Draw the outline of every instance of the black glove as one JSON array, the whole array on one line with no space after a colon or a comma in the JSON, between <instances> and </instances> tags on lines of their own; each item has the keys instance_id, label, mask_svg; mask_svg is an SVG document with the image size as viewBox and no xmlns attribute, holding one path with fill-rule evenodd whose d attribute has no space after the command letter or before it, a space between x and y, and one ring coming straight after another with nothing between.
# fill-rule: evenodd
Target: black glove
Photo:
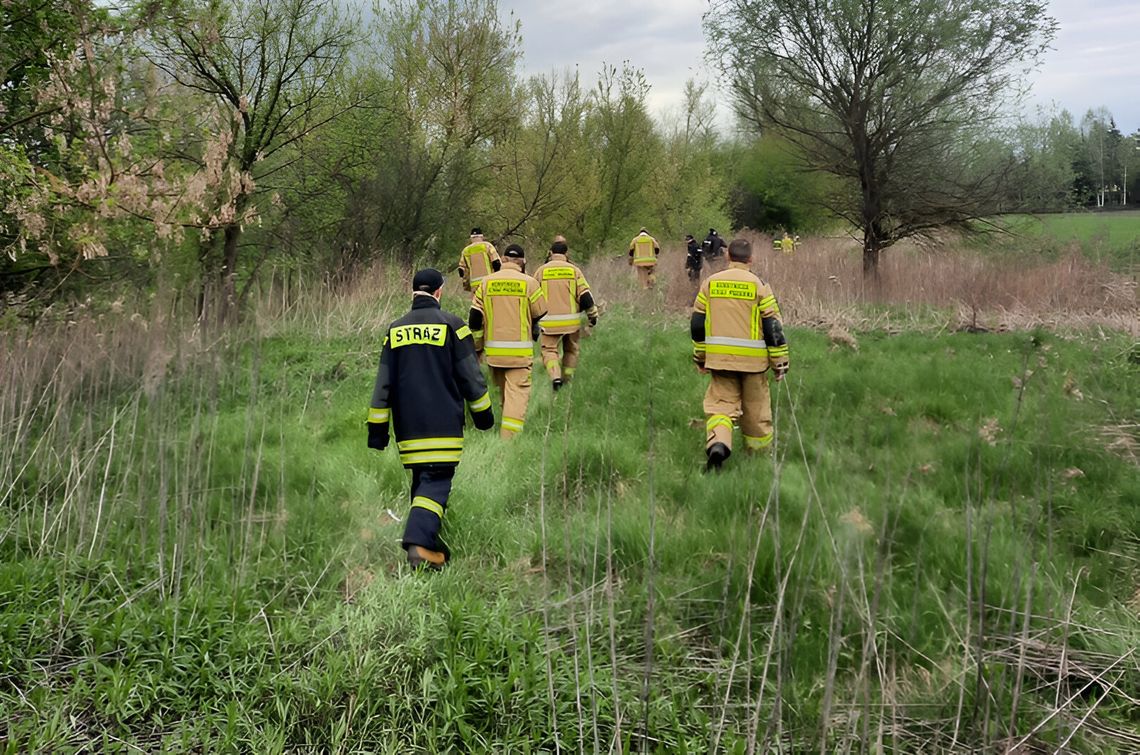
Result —
<instances>
[{"instance_id":1,"label":"black glove","mask_svg":"<svg viewBox=\"0 0 1140 755\"><path fill-rule=\"evenodd\" d=\"M368 425L368 447L382 452L387 446L389 442L389 426L388 422L378 423L369 422Z\"/></svg>"},{"instance_id":2,"label":"black glove","mask_svg":"<svg viewBox=\"0 0 1140 755\"><path fill-rule=\"evenodd\" d=\"M494 428L494 419L493 410L489 408L482 411L472 413L472 418L474 426L481 431L486 431Z\"/></svg>"},{"instance_id":3,"label":"black glove","mask_svg":"<svg viewBox=\"0 0 1140 755\"><path fill-rule=\"evenodd\" d=\"M590 326L593 327L597 325L598 319L598 314L593 314L587 316L588 321Z\"/></svg>"}]
</instances>

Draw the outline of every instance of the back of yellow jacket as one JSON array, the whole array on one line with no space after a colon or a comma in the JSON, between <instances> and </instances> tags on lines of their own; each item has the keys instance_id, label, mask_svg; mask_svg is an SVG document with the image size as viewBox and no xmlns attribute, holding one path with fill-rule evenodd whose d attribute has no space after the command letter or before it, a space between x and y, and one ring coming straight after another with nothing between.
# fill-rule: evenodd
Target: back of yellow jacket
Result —
<instances>
[{"instance_id":1,"label":"back of yellow jacket","mask_svg":"<svg viewBox=\"0 0 1140 755\"><path fill-rule=\"evenodd\" d=\"M580 329L584 316L596 316L597 309L592 296L589 285L581 269L569 261L565 254L552 253L549 261L535 271L534 276L540 285L547 304L547 314L539 321L543 333L554 335L574 333Z\"/></svg>"},{"instance_id":2,"label":"back of yellow jacket","mask_svg":"<svg viewBox=\"0 0 1140 755\"><path fill-rule=\"evenodd\" d=\"M752 273L746 263L732 262L727 269L704 280L694 303L691 326L695 362L709 369L752 373L765 372L771 367L781 368L788 364L788 347L783 333L778 304L770 286Z\"/></svg>"},{"instance_id":3,"label":"back of yellow jacket","mask_svg":"<svg viewBox=\"0 0 1140 755\"><path fill-rule=\"evenodd\" d=\"M524 273L519 265L508 257L499 271L485 277L474 291L469 322L475 341L476 350L484 353L488 364L495 367L510 368L531 366L533 359L533 350L538 320L546 314L546 304L541 287L534 278Z\"/></svg>"}]
</instances>

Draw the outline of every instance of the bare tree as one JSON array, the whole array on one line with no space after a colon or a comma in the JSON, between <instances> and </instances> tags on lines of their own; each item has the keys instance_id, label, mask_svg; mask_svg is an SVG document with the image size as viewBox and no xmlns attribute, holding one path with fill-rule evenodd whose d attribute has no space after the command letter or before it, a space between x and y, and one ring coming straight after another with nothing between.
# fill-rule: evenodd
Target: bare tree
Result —
<instances>
[{"instance_id":1,"label":"bare tree","mask_svg":"<svg viewBox=\"0 0 1140 755\"><path fill-rule=\"evenodd\" d=\"M1008 162L994 161L986 145L986 126L999 118L1005 97L1016 92L1025 72L1034 66L1054 35L1055 25L1042 2L1014 0L718 0L705 17L706 29L734 91L742 118L757 128L775 127L804 150L811 167L838 175L850 187L833 199L831 209L863 232L864 274L876 277L880 252L899 240L947 225L962 225L991 212L1003 191Z\"/></svg>"},{"instance_id":2,"label":"bare tree","mask_svg":"<svg viewBox=\"0 0 1140 755\"><path fill-rule=\"evenodd\" d=\"M178 83L211 97L222 109L233 114L227 161L243 177L234 190L220 197L215 216L222 229L220 259L215 236L203 241L199 254L202 282L199 315L205 317L211 278L216 280L219 295L216 319L222 324L230 317L237 302L236 278L243 228L256 215L253 199L258 180L281 166L278 154L339 116L354 103L341 101L338 107L327 108L358 31L354 12L320 0L209 0L202 3L178 1L157 11L165 16L153 34L152 61Z\"/></svg>"}]
</instances>

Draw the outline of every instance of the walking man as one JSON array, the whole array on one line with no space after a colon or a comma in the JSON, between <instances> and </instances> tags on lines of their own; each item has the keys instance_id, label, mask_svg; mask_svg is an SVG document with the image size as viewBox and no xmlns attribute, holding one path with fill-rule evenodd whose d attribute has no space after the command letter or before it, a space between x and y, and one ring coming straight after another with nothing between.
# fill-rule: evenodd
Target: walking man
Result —
<instances>
[{"instance_id":1,"label":"walking man","mask_svg":"<svg viewBox=\"0 0 1140 755\"><path fill-rule=\"evenodd\" d=\"M548 312L542 289L536 280L524 272L525 252L521 246L513 244L506 248L501 269L483 279L474 292L469 318L469 326L475 340L475 349L484 354L503 402L501 436L509 440L523 430L530 392L535 340L539 330L538 320Z\"/></svg>"},{"instance_id":2,"label":"walking man","mask_svg":"<svg viewBox=\"0 0 1140 755\"><path fill-rule=\"evenodd\" d=\"M477 227L472 229L469 244L462 250L458 268L458 272L463 282L464 291L472 291L484 277L499 270L501 266L501 260L493 244L485 240L481 229Z\"/></svg>"},{"instance_id":3,"label":"walking man","mask_svg":"<svg viewBox=\"0 0 1140 755\"><path fill-rule=\"evenodd\" d=\"M441 568L451 555L439 535L454 475L463 447L464 405L465 401L477 429L489 430L495 424L489 394L476 358L471 331L457 316L440 310L440 301L444 279L441 272L428 268L414 274L411 312L391 324L385 336L368 417L368 448L384 451L394 431L402 465L411 471L411 505L402 540L411 567Z\"/></svg>"},{"instance_id":4,"label":"walking man","mask_svg":"<svg viewBox=\"0 0 1140 755\"><path fill-rule=\"evenodd\" d=\"M639 280L643 289L648 289L654 287L656 279L655 270L660 249L658 242L653 237L649 235L647 229L643 227L637 236L629 244L629 263L637 269Z\"/></svg>"},{"instance_id":5,"label":"walking man","mask_svg":"<svg viewBox=\"0 0 1140 755\"><path fill-rule=\"evenodd\" d=\"M598 321L598 310L582 270L568 260L568 246L564 237L556 236L551 246L549 260L535 271L534 277L539 282L547 304L547 314L540 319L542 359L555 391L571 380L576 370L579 358L581 330L584 316L592 328Z\"/></svg>"},{"instance_id":6,"label":"walking man","mask_svg":"<svg viewBox=\"0 0 1140 755\"><path fill-rule=\"evenodd\" d=\"M694 347L694 360L701 372L710 374L710 382L705 396L707 469L718 470L731 453L734 421L739 421L746 450L766 450L774 439L768 377L770 367L779 382L789 369L789 354L775 297L770 286L751 272L752 248L748 240L736 239L728 247L729 264L726 270L712 275L704 281L696 298L691 317L691 335Z\"/></svg>"}]
</instances>

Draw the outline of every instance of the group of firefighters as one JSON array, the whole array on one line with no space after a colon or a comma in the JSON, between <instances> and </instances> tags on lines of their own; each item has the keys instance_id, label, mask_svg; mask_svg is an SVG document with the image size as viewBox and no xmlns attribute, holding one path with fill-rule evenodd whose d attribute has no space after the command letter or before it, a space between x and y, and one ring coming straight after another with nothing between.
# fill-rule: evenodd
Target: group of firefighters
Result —
<instances>
[{"instance_id":1,"label":"group of firefighters","mask_svg":"<svg viewBox=\"0 0 1140 755\"><path fill-rule=\"evenodd\" d=\"M411 568L441 568L451 556L440 534L456 466L462 454L465 408L479 431L494 428L494 409L480 363L486 363L501 400L500 435L508 440L524 430L536 340L553 390L557 392L575 376L583 326L598 323L598 308L582 270L569 260L567 241L555 236L546 262L527 275L524 249L518 243L507 246L501 255L476 227L460 256L458 274L471 299L467 323L439 307L445 277L436 269L419 270L414 276L411 311L391 324L384 339L367 421L369 448L384 450L394 435L402 464L411 471L411 505L402 540ZM762 452L772 444L773 430L768 375L782 381L788 370L788 346L782 328L778 306L771 288L751 271L751 242L738 238L727 244L710 228L712 255L727 256L727 267L701 281L689 321L696 369L710 377L704 401L706 420L706 470L719 470L732 451L734 426L740 426L746 451ZM643 287L653 287L660 246L644 227L629 244L629 259Z\"/></svg>"}]
</instances>

